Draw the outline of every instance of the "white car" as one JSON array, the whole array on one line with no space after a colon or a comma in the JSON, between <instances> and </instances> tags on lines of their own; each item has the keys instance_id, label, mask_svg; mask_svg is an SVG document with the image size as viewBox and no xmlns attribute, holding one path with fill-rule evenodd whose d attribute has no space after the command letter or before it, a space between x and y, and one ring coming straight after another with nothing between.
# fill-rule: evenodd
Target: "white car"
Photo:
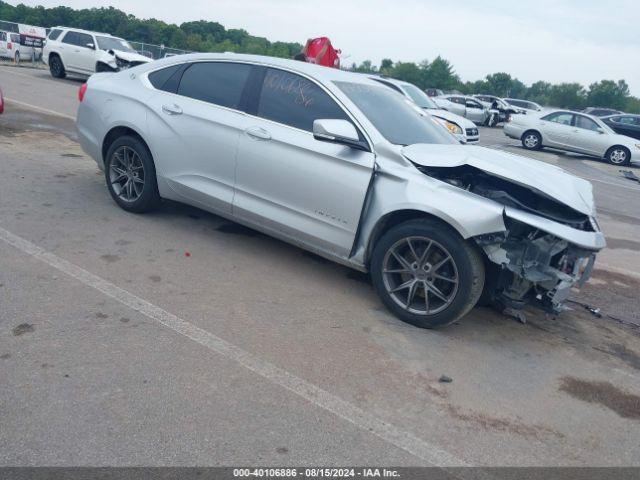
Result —
<instances>
[{"instance_id":1,"label":"white car","mask_svg":"<svg viewBox=\"0 0 640 480\"><path fill-rule=\"evenodd\" d=\"M504 127L504 133L509 137L521 140L525 149L536 150L547 147L589 155L604 159L615 165L627 165L634 159L640 158L640 140L618 134L598 118L583 113L561 110L554 110L549 113L545 112L543 116L531 114L512 117L510 122L506 123Z\"/></svg>"},{"instance_id":2,"label":"white car","mask_svg":"<svg viewBox=\"0 0 640 480\"><path fill-rule=\"evenodd\" d=\"M68 72L84 75L90 75L97 72L119 71L152 61L153 60L137 53L128 42L123 39L107 34L63 27L52 28L43 50L43 60L49 67L52 76L56 78L64 78Z\"/></svg>"},{"instance_id":3,"label":"white car","mask_svg":"<svg viewBox=\"0 0 640 480\"><path fill-rule=\"evenodd\" d=\"M467 119L450 111L445 110L439 106L424 92L413 84L406 82L393 79L387 77L373 76L372 79L387 86L401 94L407 99L414 104L436 119L452 133L457 139L463 143L473 144L479 142L479 132L477 127L474 123Z\"/></svg>"},{"instance_id":4,"label":"white car","mask_svg":"<svg viewBox=\"0 0 640 480\"><path fill-rule=\"evenodd\" d=\"M20 44L20 36L18 33L5 31L0 30L0 58L8 58L18 63L22 60L32 59L34 48L32 47L24 46Z\"/></svg>"}]
</instances>

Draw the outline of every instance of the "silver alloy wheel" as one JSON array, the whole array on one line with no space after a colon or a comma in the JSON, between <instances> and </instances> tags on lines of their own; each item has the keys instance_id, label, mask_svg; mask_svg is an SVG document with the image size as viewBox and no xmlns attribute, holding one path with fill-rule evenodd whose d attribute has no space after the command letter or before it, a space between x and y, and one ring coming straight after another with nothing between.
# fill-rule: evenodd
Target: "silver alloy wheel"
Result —
<instances>
[{"instance_id":1,"label":"silver alloy wheel","mask_svg":"<svg viewBox=\"0 0 640 480\"><path fill-rule=\"evenodd\" d=\"M383 261L383 282L387 292L394 301L402 308L411 313L428 316L437 314L447 308L453 301L458 291L459 283L458 269L452 256L441 244L429 238L421 236L405 237L398 241L387 251Z\"/></svg>"},{"instance_id":2,"label":"silver alloy wheel","mask_svg":"<svg viewBox=\"0 0 640 480\"><path fill-rule=\"evenodd\" d=\"M621 164L625 162L627 158L627 154L625 150L620 148L617 148L612 151L609 156L611 163L617 164Z\"/></svg>"},{"instance_id":3,"label":"silver alloy wheel","mask_svg":"<svg viewBox=\"0 0 640 480\"><path fill-rule=\"evenodd\" d=\"M139 198L143 191L145 180L144 166L142 160L135 150L126 146L122 146L114 152L110 163L109 172L109 180L116 195L121 199L127 202L134 202Z\"/></svg>"},{"instance_id":4,"label":"silver alloy wheel","mask_svg":"<svg viewBox=\"0 0 640 480\"><path fill-rule=\"evenodd\" d=\"M525 146L529 148L534 148L538 146L539 140L538 136L535 134L530 134L525 137L524 142Z\"/></svg>"}]
</instances>

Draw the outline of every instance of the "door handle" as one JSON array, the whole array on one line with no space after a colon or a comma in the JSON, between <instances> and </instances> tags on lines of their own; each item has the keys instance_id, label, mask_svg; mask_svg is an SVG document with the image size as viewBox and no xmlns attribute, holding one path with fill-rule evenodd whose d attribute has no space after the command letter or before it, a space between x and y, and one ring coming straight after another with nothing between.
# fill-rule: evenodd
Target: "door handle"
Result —
<instances>
[{"instance_id":1,"label":"door handle","mask_svg":"<svg viewBox=\"0 0 640 480\"><path fill-rule=\"evenodd\" d=\"M170 105L164 105L162 106L162 110L165 114L172 115L179 115L183 113L183 111L180 106L176 105L177 104L174 104Z\"/></svg>"},{"instance_id":2,"label":"door handle","mask_svg":"<svg viewBox=\"0 0 640 480\"><path fill-rule=\"evenodd\" d=\"M271 134L266 130L262 128L258 127L253 127L246 129L245 132L249 137L259 140L271 140Z\"/></svg>"}]
</instances>

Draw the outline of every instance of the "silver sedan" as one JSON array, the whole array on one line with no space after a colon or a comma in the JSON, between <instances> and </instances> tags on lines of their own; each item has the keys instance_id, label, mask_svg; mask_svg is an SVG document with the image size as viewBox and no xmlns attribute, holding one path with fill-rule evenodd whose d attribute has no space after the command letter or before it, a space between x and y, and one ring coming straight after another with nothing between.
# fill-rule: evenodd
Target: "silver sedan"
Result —
<instances>
[{"instance_id":1,"label":"silver sedan","mask_svg":"<svg viewBox=\"0 0 640 480\"><path fill-rule=\"evenodd\" d=\"M515 308L531 303L556 311L575 283L586 280L597 251L606 245L596 222L591 185L554 167L503 152L459 144L436 120L426 121L421 113L390 89L362 75L290 60L235 54L197 54L168 58L118 73L95 74L81 90L77 123L82 146L104 171L107 187L114 201L127 212L141 213L160 207L162 198L182 201L249 226L371 275L374 287L389 310L406 322L429 328L446 325L465 315L482 295L501 308Z\"/></svg>"},{"instance_id":2,"label":"silver sedan","mask_svg":"<svg viewBox=\"0 0 640 480\"><path fill-rule=\"evenodd\" d=\"M547 147L584 154L604 159L615 165L627 165L634 159L640 157L640 140L618 134L598 118L583 113L561 110L545 111L542 115L531 114L513 117L504 127L505 135L522 141L524 148L534 150Z\"/></svg>"}]
</instances>

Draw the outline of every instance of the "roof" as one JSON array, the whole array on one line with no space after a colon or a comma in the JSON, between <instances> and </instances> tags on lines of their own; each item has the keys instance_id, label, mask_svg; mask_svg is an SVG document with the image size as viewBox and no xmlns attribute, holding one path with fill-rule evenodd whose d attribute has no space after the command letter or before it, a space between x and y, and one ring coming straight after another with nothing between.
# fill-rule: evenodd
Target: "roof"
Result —
<instances>
[{"instance_id":1,"label":"roof","mask_svg":"<svg viewBox=\"0 0 640 480\"><path fill-rule=\"evenodd\" d=\"M229 53L193 53L191 54L179 55L155 61L148 64L157 67L162 64L168 65L190 61L198 61L233 60L283 68L309 76L317 80L326 82L341 81L366 84L380 86L379 83L360 73L346 71L289 59L257 55Z\"/></svg>"},{"instance_id":2,"label":"roof","mask_svg":"<svg viewBox=\"0 0 640 480\"><path fill-rule=\"evenodd\" d=\"M59 26L55 26L57 27L52 27L51 30L57 29L66 30L72 30L78 32L94 35L98 35L111 37L114 36L108 33L107 33L92 31L87 30L79 28L71 27Z\"/></svg>"}]
</instances>

